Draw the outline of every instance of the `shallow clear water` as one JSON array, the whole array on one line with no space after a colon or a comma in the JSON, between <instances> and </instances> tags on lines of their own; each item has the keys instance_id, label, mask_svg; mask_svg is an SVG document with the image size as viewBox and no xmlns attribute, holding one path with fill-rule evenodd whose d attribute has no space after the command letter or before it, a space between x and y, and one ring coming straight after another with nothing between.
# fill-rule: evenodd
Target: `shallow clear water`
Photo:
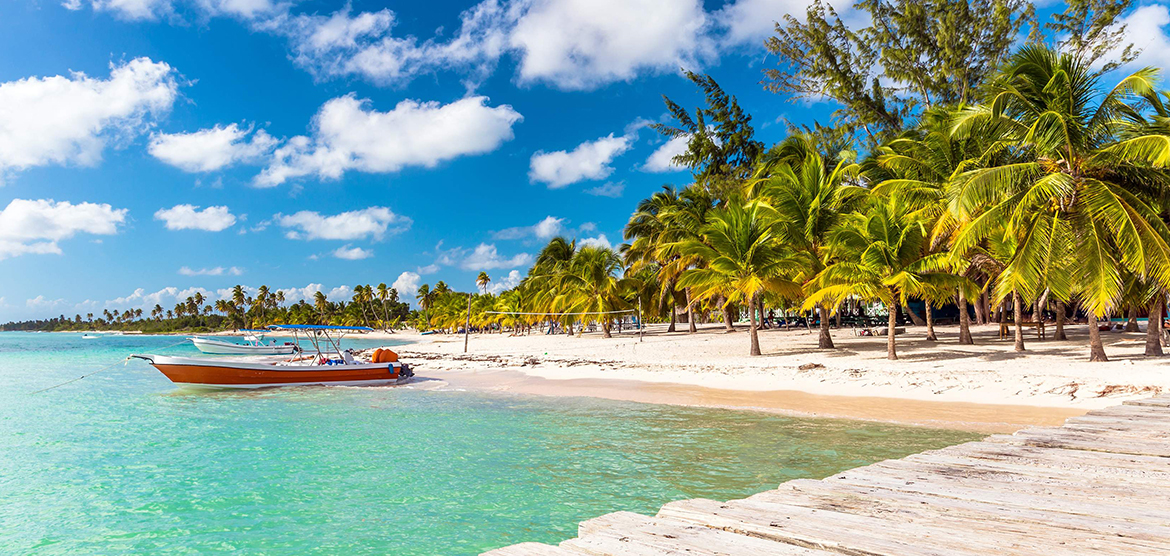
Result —
<instances>
[{"instance_id":1,"label":"shallow clear water","mask_svg":"<svg viewBox=\"0 0 1170 556\"><path fill-rule=\"evenodd\" d=\"M523 541L555 542L574 535L578 521L620 509L652 514L667 501L693 497L727 499L748 496L794 478L821 478L840 470L973 439L974 434L835 420L799 419L759 413L673 407L575 398L548 398L413 388L304 387L244 392L201 392L177 389L147 364L136 361L34 396L27 393L90 372L133 352L152 352L179 340L173 337L114 337L84 341L79 334L1 333L0 338L0 554L341 554L464 555ZM163 353L194 353L185 345Z\"/></svg>"}]
</instances>

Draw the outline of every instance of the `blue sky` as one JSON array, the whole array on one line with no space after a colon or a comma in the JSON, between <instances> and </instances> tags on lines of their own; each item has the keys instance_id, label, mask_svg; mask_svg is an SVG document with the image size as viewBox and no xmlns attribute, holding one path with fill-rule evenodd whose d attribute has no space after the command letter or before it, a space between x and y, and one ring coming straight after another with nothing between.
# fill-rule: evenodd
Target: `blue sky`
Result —
<instances>
[{"instance_id":1,"label":"blue sky","mask_svg":"<svg viewBox=\"0 0 1170 556\"><path fill-rule=\"evenodd\" d=\"M663 94L692 107L702 100L678 67L708 71L752 113L759 138L770 143L784 138L783 117L802 124L828 120L828 105L789 102L758 84L771 61L761 45L775 18L806 6L801 0L513 0L402 2L299 0L12 0L0 4L0 249L0 321L173 304L198 289L211 296L236 284L286 289L292 299L319 290L341 299L355 283L396 283L410 299L417 284L444 280L457 289L471 289L477 272L485 269L502 288L522 274L541 245L556 233L616 245L634 203L664 184L686 185L689 175L668 165L672 146L643 124L664 118ZM1151 46L1144 62L1157 64L1169 45L1161 30L1170 20L1166 7L1154 4L1133 15L1135 40Z\"/></svg>"}]
</instances>

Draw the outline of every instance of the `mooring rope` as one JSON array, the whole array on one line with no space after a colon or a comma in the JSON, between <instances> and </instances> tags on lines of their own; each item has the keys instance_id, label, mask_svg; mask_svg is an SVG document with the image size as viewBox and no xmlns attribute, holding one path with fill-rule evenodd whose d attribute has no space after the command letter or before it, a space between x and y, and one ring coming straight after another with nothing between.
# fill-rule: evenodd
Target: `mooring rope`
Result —
<instances>
[{"instance_id":1,"label":"mooring rope","mask_svg":"<svg viewBox=\"0 0 1170 556\"><path fill-rule=\"evenodd\" d=\"M123 359L92 372L46 388L31 392L27 395L34 395L79 381L83 379L105 371L118 365L127 363L133 356L128 356ZM181 342L166 346L154 351L160 351L172 348L187 343L186 339Z\"/></svg>"}]
</instances>

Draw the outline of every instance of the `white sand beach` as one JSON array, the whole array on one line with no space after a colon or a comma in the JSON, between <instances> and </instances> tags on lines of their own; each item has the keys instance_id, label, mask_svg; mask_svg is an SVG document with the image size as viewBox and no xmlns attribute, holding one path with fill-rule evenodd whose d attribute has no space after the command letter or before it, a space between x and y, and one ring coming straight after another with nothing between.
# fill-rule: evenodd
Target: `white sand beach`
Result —
<instances>
[{"instance_id":1,"label":"white sand beach","mask_svg":"<svg viewBox=\"0 0 1170 556\"><path fill-rule=\"evenodd\" d=\"M1104 332L1109 363L1089 363L1086 327L1069 326L1068 341L1037 341L1034 330L1026 338L1027 352L1015 353L1010 339L999 340L997 325L974 327L976 346L958 345L957 327L937 326L938 342L926 342L923 327L912 327L898 338L899 361L886 360L885 337L855 337L851 329L833 330L837 350L816 350L816 335L806 330L761 330L764 356L748 357L748 332L725 333L719 324L701 326L698 333L665 332L665 326L649 327L643 339L628 333L608 339L595 332L579 336L475 334L470 337L468 354L463 353L464 336L399 333L386 336L415 343L395 348L425 377L463 386L549 395L583 395L648 402L760 409L798 414L857 418L984 430L1013 430L1022 425L1058 424L1069 416L1170 390L1170 359L1142 357L1144 333Z\"/></svg>"}]
</instances>

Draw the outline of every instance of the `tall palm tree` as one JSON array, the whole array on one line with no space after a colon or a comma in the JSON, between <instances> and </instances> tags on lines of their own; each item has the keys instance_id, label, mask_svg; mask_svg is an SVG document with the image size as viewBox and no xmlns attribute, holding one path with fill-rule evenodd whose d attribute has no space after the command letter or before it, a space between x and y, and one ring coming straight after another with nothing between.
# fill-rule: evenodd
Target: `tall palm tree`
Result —
<instances>
[{"instance_id":1,"label":"tall palm tree","mask_svg":"<svg viewBox=\"0 0 1170 556\"><path fill-rule=\"evenodd\" d=\"M802 133L791 137L776 149L772 164L761 166L754 180L748 182L747 196L765 200L775 211L778 238L791 248L801 264L801 273L796 277L810 289L812 279L824 270L831 261L827 243L830 233L852 212L866 193L864 189L854 184L860 168L853 160L852 152L837 153L830 159L828 154L818 152L812 138ZM818 345L820 349L834 349L829 326L829 308L822 305L816 305L820 323Z\"/></svg>"},{"instance_id":2,"label":"tall palm tree","mask_svg":"<svg viewBox=\"0 0 1170 556\"><path fill-rule=\"evenodd\" d=\"M477 286L481 289L482 293L487 294L487 287L491 280L489 276L485 271L481 271L477 277L476 282Z\"/></svg>"},{"instance_id":3,"label":"tall palm tree","mask_svg":"<svg viewBox=\"0 0 1170 556\"><path fill-rule=\"evenodd\" d=\"M652 268L659 276L660 294L656 299L656 308L669 312L670 323L667 332L675 332L677 317L675 294L677 278L676 274L662 270L667 266L671 259L663 249L665 245L678 240L678 230L671 229L671 224L677 224L679 220L669 218L671 211L682 203L678 192L673 186L663 186L662 191L655 192L649 197L640 201L624 229L624 239L629 242L621 247L627 267L631 273L637 273L646 268Z\"/></svg>"},{"instance_id":4,"label":"tall palm tree","mask_svg":"<svg viewBox=\"0 0 1170 556\"><path fill-rule=\"evenodd\" d=\"M960 284L957 276L937 270L937 264L929 257L924 257L927 231L922 221L915 217L909 203L897 196L878 196L874 195L863 212L850 215L832 234L829 246L834 261L813 280L814 289L804 302L807 309L818 303L834 308L849 297L882 302L888 310L887 359L896 360L896 309L911 297L930 298L938 296L940 291L951 291Z\"/></svg>"},{"instance_id":5,"label":"tall palm tree","mask_svg":"<svg viewBox=\"0 0 1170 556\"><path fill-rule=\"evenodd\" d=\"M604 337L611 338L612 312L630 307L623 297L623 292L632 286L631 281L618 276L623 267L621 257L610 248L595 246L586 246L576 251L566 271L559 276L557 285L556 306L569 312L588 313L582 320L586 322L601 322Z\"/></svg>"},{"instance_id":6,"label":"tall palm tree","mask_svg":"<svg viewBox=\"0 0 1170 556\"><path fill-rule=\"evenodd\" d=\"M963 111L956 123L957 134L990 120L1005 127L1005 138L995 148L1011 149L1020 156L1017 162L968 171L956 199L958 210L975 216L954 243L960 251L975 245L996 229L1005 229L1019 245L997 280L996 293L1001 299L1012 293L1035 299L1046 289L1064 289L1075 295L1089 316L1090 361L1107 361L1096 320L1120 309L1123 268L1164 288L1170 285L1170 231L1155 208L1149 185L1163 183L1163 169L1170 160L1170 136L1153 130L1119 138L1119 132L1129 129L1123 116L1142 112L1136 95L1152 94L1157 71L1147 68L1131 74L1104 95L1098 93L1099 74L1083 58L1041 46L1026 46L1010 58L1000 74L989 83L988 104ZM1076 273L1051 265L1051 261L1076 260Z\"/></svg>"},{"instance_id":7,"label":"tall palm tree","mask_svg":"<svg viewBox=\"0 0 1170 556\"><path fill-rule=\"evenodd\" d=\"M320 324L329 324L330 305L325 294L318 290L314 295L314 305L320 316Z\"/></svg>"},{"instance_id":8,"label":"tall palm tree","mask_svg":"<svg viewBox=\"0 0 1170 556\"><path fill-rule=\"evenodd\" d=\"M426 328L430 329L430 317L428 311L436 294L430 288L429 284L423 284L417 289L416 300L419 304L419 306L424 312L425 323Z\"/></svg>"},{"instance_id":9,"label":"tall palm tree","mask_svg":"<svg viewBox=\"0 0 1170 556\"><path fill-rule=\"evenodd\" d=\"M799 295L800 286L789 278L797 264L788 254L776 231L777 224L775 210L760 201L752 201L746 204L730 203L728 207L712 210L699 233L700 238L682 240L677 247L680 253L701 259L706 265L685 270L679 281L680 287L691 288L698 299L710 299L722 296L725 304L744 303L749 309L750 355L761 355L755 309L761 294L771 292L795 297Z\"/></svg>"}]
</instances>

